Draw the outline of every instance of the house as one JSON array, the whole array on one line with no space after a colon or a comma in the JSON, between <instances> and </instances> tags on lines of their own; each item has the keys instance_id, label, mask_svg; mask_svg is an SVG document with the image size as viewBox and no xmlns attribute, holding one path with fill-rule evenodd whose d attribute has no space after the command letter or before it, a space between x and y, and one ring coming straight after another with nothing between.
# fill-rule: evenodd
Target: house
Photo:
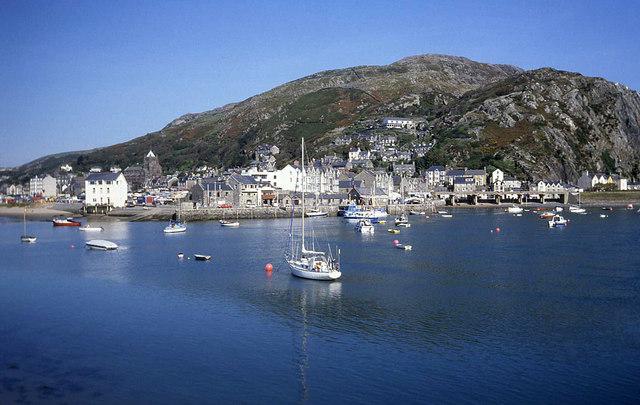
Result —
<instances>
[{"instance_id":1,"label":"house","mask_svg":"<svg viewBox=\"0 0 640 405\"><path fill-rule=\"evenodd\" d=\"M360 149L361 148L351 148L348 153L348 161L351 162L357 160L359 160L370 159L371 155L369 151L365 151Z\"/></svg>"},{"instance_id":2,"label":"house","mask_svg":"<svg viewBox=\"0 0 640 405\"><path fill-rule=\"evenodd\" d=\"M261 204L261 196L260 183L251 176L232 174L227 180L228 183L234 191L234 197L233 206L257 206Z\"/></svg>"},{"instance_id":3,"label":"house","mask_svg":"<svg viewBox=\"0 0 640 405\"><path fill-rule=\"evenodd\" d=\"M390 129L393 128L401 129L403 128L414 129L416 126L416 122L412 119L396 117L385 117L382 122L383 126Z\"/></svg>"},{"instance_id":4,"label":"house","mask_svg":"<svg viewBox=\"0 0 640 405\"><path fill-rule=\"evenodd\" d=\"M56 197L57 195L57 188L56 179L48 174L43 178L36 176L30 180L29 193L32 196L39 195L45 198Z\"/></svg>"},{"instance_id":5,"label":"house","mask_svg":"<svg viewBox=\"0 0 640 405\"><path fill-rule=\"evenodd\" d=\"M196 184L190 188L191 200L203 207L216 207L222 204L232 204L234 199L234 189L226 183L217 179L207 178Z\"/></svg>"},{"instance_id":6,"label":"house","mask_svg":"<svg viewBox=\"0 0 640 405\"><path fill-rule=\"evenodd\" d=\"M73 169L71 168L73 167L68 164L67 164L60 166L60 170L67 173L71 172Z\"/></svg>"},{"instance_id":7,"label":"house","mask_svg":"<svg viewBox=\"0 0 640 405\"><path fill-rule=\"evenodd\" d=\"M463 177L471 177L476 185L482 187L486 185L487 175L486 170L482 169L472 169L468 170L465 170L463 175L465 176Z\"/></svg>"},{"instance_id":8,"label":"house","mask_svg":"<svg viewBox=\"0 0 640 405\"><path fill-rule=\"evenodd\" d=\"M394 163L393 166L393 173L397 175L402 175L412 177L415 173L415 167L414 163L406 164Z\"/></svg>"},{"instance_id":9,"label":"house","mask_svg":"<svg viewBox=\"0 0 640 405\"><path fill-rule=\"evenodd\" d=\"M131 191L135 191L143 187L145 180L145 174L144 170L142 166L138 164L126 167L123 172L123 173Z\"/></svg>"},{"instance_id":10,"label":"house","mask_svg":"<svg viewBox=\"0 0 640 405\"><path fill-rule=\"evenodd\" d=\"M442 184L445 182L446 175L446 171L444 166L432 165L425 172L425 177L428 185L431 187Z\"/></svg>"},{"instance_id":11,"label":"house","mask_svg":"<svg viewBox=\"0 0 640 405\"><path fill-rule=\"evenodd\" d=\"M472 192L476 190L477 185L473 177L455 177L453 183L453 192Z\"/></svg>"},{"instance_id":12,"label":"house","mask_svg":"<svg viewBox=\"0 0 640 405\"><path fill-rule=\"evenodd\" d=\"M580 189L587 190L592 189L599 184L614 184L617 190L628 190L628 179L616 174L612 175L601 173L588 174L590 173L586 170L578 180L577 185Z\"/></svg>"},{"instance_id":13,"label":"house","mask_svg":"<svg viewBox=\"0 0 640 405\"><path fill-rule=\"evenodd\" d=\"M507 191L516 190L521 190L522 188L522 181L521 181L514 177L508 176L504 177L503 186L504 190L509 190Z\"/></svg>"},{"instance_id":14,"label":"house","mask_svg":"<svg viewBox=\"0 0 640 405\"><path fill-rule=\"evenodd\" d=\"M85 179L85 206L105 206L109 208L120 208L126 205L128 186L127 180L121 171L117 173L111 172L99 172L101 173L92 172L87 175Z\"/></svg>"},{"instance_id":15,"label":"house","mask_svg":"<svg viewBox=\"0 0 640 405\"><path fill-rule=\"evenodd\" d=\"M283 169L277 170L261 170L256 166L250 168L241 172L242 176L251 176L258 182L268 183L273 187L288 191L295 191L296 187L300 187L297 183L301 181L300 170L290 165L286 165Z\"/></svg>"}]
</instances>

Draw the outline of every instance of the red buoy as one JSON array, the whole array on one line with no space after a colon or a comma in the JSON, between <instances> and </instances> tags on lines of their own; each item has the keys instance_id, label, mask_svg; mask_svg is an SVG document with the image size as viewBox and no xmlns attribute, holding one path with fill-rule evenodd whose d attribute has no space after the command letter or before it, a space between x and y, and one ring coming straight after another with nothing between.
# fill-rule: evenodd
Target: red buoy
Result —
<instances>
[{"instance_id":1,"label":"red buoy","mask_svg":"<svg viewBox=\"0 0 640 405\"><path fill-rule=\"evenodd\" d=\"M267 272L271 272L273 269L273 267L271 263L267 263L265 266L264 270Z\"/></svg>"},{"instance_id":2,"label":"red buoy","mask_svg":"<svg viewBox=\"0 0 640 405\"><path fill-rule=\"evenodd\" d=\"M399 244L400 242L397 240L393 240L393 245L395 246Z\"/></svg>"},{"instance_id":3,"label":"red buoy","mask_svg":"<svg viewBox=\"0 0 640 405\"><path fill-rule=\"evenodd\" d=\"M496 229L496 232L500 232L501 230L498 226Z\"/></svg>"}]
</instances>

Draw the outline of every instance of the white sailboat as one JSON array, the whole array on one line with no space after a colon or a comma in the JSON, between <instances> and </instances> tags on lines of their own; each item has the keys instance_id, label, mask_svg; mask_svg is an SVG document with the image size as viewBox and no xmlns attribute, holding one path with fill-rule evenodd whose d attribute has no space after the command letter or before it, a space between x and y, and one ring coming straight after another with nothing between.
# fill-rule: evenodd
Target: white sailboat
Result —
<instances>
[{"instance_id":1,"label":"white sailboat","mask_svg":"<svg viewBox=\"0 0 640 405\"><path fill-rule=\"evenodd\" d=\"M168 234L181 233L186 232L187 229L186 224L181 221L181 203L179 200L179 209L177 217L175 212L170 221L169 225L164 228L164 233Z\"/></svg>"},{"instance_id":2,"label":"white sailboat","mask_svg":"<svg viewBox=\"0 0 640 405\"><path fill-rule=\"evenodd\" d=\"M302 182L302 192L301 205L302 209L301 222L301 239L299 251L295 246L293 234L293 211L292 214L292 222L290 232L290 238L291 250L286 260L290 267L292 275L302 278L316 280L323 280L328 281L335 280L341 277L341 272L339 268L339 258L336 260L325 252L306 249L305 242L305 182L304 159L304 137L301 142L302 156L301 162Z\"/></svg>"},{"instance_id":3,"label":"white sailboat","mask_svg":"<svg viewBox=\"0 0 640 405\"><path fill-rule=\"evenodd\" d=\"M37 237L32 235L28 235L27 233L26 226L26 206L23 213L23 234L21 237L21 242L30 243L35 243L37 239Z\"/></svg>"}]
</instances>

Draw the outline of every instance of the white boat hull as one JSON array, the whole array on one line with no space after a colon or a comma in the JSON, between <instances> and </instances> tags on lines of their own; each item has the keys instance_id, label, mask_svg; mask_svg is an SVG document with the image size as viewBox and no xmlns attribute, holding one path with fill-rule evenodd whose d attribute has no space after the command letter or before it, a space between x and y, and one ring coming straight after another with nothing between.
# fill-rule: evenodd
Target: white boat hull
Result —
<instances>
[{"instance_id":1,"label":"white boat hull","mask_svg":"<svg viewBox=\"0 0 640 405\"><path fill-rule=\"evenodd\" d=\"M341 271L323 272L309 271L298 267L294 265L290 264L289 265L291 268L291 274L297 277L314 280L321 280L328 281L335 280L341 277Z\"/></svg>"},{"instance_id":2,"label":"white boat hull","mask_svg":"<svg viewBox=\"0 0 640 405\"><path fill-rule=\"evenodd\" d=\"M93 232L98 232L103 231L103 228L101 227L90 227L87 226L78 228L80 230L78 231Z\"/></svg>"},{"instance_id":3,"label":"white boat hull","mask_svg":"<svg viewBox=\"0 0 640 405\"><path fill-rule=\"evenodd\" d=\"M177 233L181 233L186 232L186 227L183 227L178 226L174 227L167 227L164 229L164 233L171 234Z\"/></svg>"},{"instance_id":4,"label":"white boat hull","mask_svg":"<svg viewBox=\"0 0 640 405\"><path fill-rule=\"evenodd\" d=\"M220 222L222 227L239 227L239 222Z\"/></svg>"},{"instance_id":5,"label":"white boat hull","mask_svg":"<svg viewBox=\"0 0 640 405\"><path fill-rule=\"evenodd\" d=\"M31 236L22 236L21 239L22 242L27 243L35 243L37 239L37 237Z\"/></svg>"},{"instance_id":6,"label":"white boat hull","mask_svg":"<svg viewBox=\"0 0 640 405\"><path fill-rule=\"evenodd\" d=\"M91 240L86 242L86 246L91 249L98 250L116 250L118 247L118 245L112 242L104 240Z\"/></svg>"}]
</instances>

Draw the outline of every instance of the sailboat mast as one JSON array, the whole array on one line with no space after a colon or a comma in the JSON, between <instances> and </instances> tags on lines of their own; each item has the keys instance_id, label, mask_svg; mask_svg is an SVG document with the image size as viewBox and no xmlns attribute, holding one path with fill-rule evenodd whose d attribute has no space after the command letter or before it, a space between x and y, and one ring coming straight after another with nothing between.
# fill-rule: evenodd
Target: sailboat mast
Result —
<instances>
[{"instance_id":1,"label":"sailboat mast","mask_svg":"<svg viewBox=\"0 0 640 405\"><path fill-rule=\"evenodd\" d=\"M301 143L301 156L302 156L301 160L302 182L302 191L301 195L302 197L301 208L302 206L301 226L302 242L301 246L303 252L305 248L304 244L305 238L305 176L304 161L305 157L304 152L304 138L302 138Z\"/></svg>"},{"instance_id":2,"label":"sailboat mast","mask_svg":"<svg viewBox=\"0 0 640 405\"><path fill-rule=\"evenodd\" d=\"M25 206L23 213L23 223L24 235L28 234L26 232L26 208Z\"/></svg>"}]
</instances>

